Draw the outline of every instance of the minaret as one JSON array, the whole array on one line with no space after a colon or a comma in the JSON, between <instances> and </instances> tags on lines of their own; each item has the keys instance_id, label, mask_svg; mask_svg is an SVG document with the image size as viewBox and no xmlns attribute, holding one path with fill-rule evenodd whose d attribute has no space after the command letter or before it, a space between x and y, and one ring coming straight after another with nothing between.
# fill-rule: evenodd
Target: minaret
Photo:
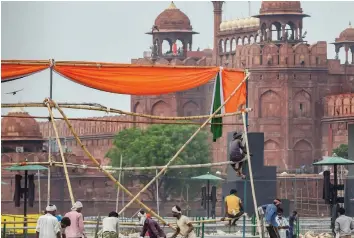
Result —
<instances>
[{"instance_id":1,"label":"minaret","mask_svg":"<svg viewBox=\"0 0 354 238\"><path fill-rule=\"evenodd\" d=\"M217 36L220 30L220 25L222 21L222 6L224 2L225 1L212 1L213 5L214 13L214 38L213 55L215 64L218 65L217 59L218 59L219 49L218 47Z\"/></svg>"}]
</instances>

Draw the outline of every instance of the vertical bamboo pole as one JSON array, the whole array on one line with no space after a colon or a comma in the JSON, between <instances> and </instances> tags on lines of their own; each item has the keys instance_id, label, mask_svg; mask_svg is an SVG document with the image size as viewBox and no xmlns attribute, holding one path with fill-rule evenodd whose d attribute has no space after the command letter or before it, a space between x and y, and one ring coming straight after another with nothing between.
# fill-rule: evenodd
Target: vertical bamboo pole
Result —
<instances>
[{"instance_id":1,"label":"vertical bamboo pole","mask_svg":"<svg viewBox=\"0 0 354 238\"><path fill-rule=\"evenodd\" d=\"M133 197L134 195L126 188L106 170L102 167L100 163L95 159L87 149L85 145L82 144L81 140L76 133L73 128L67 117L60 107L53 101L57 110L59 111L66 123L69 129L75 138L77 142L81 147L92 162L110 179L126 193L130 196ZM175 230L175 228L157 214L150 208L139 200L135 200L136 203L143 207L143 208L147 210L145 211L150 213L159 220L170 227L174 230ZM124 172L122 175L124 179ZM124 198L123 201L124 203Z\"/></svg>"},{"instance_id":2,"label":"vertical bamboo pole","mask_svg":"<svg viewBox=\"0 0 354 238\"><path fill-rule=\"evenodd\" d=\"M69 195L71 200L72 206L75 204L74 196L73 195L72 188L66 164L66 162L63 151L58 131L56 125L54 121L54 116L50 106L48 102L47 105L46 103L47 107L50 114L51 120L56 137L57 142L58 144L59 150L61 157L65 174L67 184L69 192Z\"/></svg>"},{"instance_id":3,"label":"vertical bamboo pole","mask_svg":"<svg viewBox=\"0 0 354 238\"><path fill-rule=\"evenodd\" d=\"M47 205L48 207L50 203L51 191L51 169L52 165L51 156L51 132L50 123L48 123L48 129L49 127L48 134L49 132L48 147L48 160L49 164L47 173L48 177L47 184Z\"/></svg>"},{"instance_id":4,"label":"vertical bamboo pole","mask_svg":"<svg viewBox=\"0 0 354 238\"><path fill-rule=\"evenodd\" d=\"M118 212L119 202L120 187L118 185L117 189L116 204L116 212ZM121 178L122 170L119 171L118 180L120 182L121 182ZM120 169L122 168L122 160L123 158L121 154L120 161Z\"/></svg>"},{"instance_id":5,"label":"vertical bamboo pole","mask_svg":"<svg viewBox=\"0 0 354 238\"><path fill-rule=\"evenodd\" d=\"M158 179L156 179L156 197L157 209L157 213L160 214L159 203L159 186ZM156 177L158 173L158 169L156 169Z\"/></svg>"},{"instance_id":6,"label":"vertical bamboo pole","mask_svg":"<svg viewBox=\"0 0 354 238\"><path fill-rule=\"evenodd\" d=\"M41 192L40 181L40 173L39 169L37 173L38 189L38 205L39 213L37 214L41 214L41 195L40 190Z\"/></svg>"},{"instance_id":7,"label":"vertical bamboo pole","mask_svg":"<svg viewBox=\"0 0 354 238\"><path fill-rule=\"evenodd\" d=\"M158 174L136 195L119 213L120 214L136 200L142 193L146 191L148 187L150 187L153 182L163 174L165 173L168 168L185 148L208 123L224 106L236 93L243 83L247 80L248 76L248 74L242 81L233 91L229 96L217 110L212 114L209 117L195 132L187 141L175 154Z\"/></svg>"},{"instance_id":8,"label":"vertical bamboo pole","mask_svg":"<svg viewBox=\"0 0 354 238\"><path fill-rule=\"evenodd\" d=\"M256 215L258 232L259 232L259 236L262 237L260 225L260 220L257 208L257 204L255 190L254 185L252 168L250 154L248 140L247 129L245 112L242 112L243 126L244 126L245 136L246 148L248 165L249 173L251 188L252 195L254 207L254 210Z\"/></svg>"},{"instance_id":9,"label":"vertical bamboo pole","mask_svg":"<svg viewBox=\"0 0 354 238\"><path fill-rule=\"evenodd\" d=\"M48 143L49 141L48 148L48 159L49 163L48 170L48 182L47 189L48 187L47 196L47 205L48 207L50 203L51 187L51 168L52 164L51 159L51 132L50 123L48 123L48 128L49 138ZM50 99L52 99L53 79L53 67L54 61L52 58L50 61L51 66L50 67Z\"/></svg>"}]
</instances>

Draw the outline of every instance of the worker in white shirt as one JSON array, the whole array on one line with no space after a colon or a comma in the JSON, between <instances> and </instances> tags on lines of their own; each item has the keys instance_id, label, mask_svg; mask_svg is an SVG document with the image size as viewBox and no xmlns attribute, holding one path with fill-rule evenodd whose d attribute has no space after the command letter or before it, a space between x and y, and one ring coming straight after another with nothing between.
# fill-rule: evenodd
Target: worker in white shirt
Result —
<instances>
[{"instance_id":1,"label":"worker in white shirt","mask_svg":"<svg viewBox=\"0 0 354 238\"><path fill-rule=\"evenodd\" d=\"M287 238L287 234L289 233L289 224L286 218L284 217L283 216L283 210L282 208L278 208L277 210L277 214L276 221L278 224L278 231L280 238Z\"/></svg>"},{"instance_id":2,"label":"worker in white shirt","mask_svg":"<svg viewBox=\"0 0 354 238\"><path fill-rule=\"evenodd\" d=\"M177 227L176 231L172 236L171 238L175 238L180 234L185 238L196 238L196 235L194 231L193 232L194 228L189 218L183 215L180 207L176 205L172 209L172 215L177 219L176 224L177 222Z\"/></svg>"},{"instance_id":3,"label":"worker in white shirt","mask_svg":"<svg viewBox=\"0 0 354 238\"><path fill-rule=\"evenodd\" d=\"M36 229L36 238L61 238L61 233L60 224L55 215L57 209L55 205L48 205L46 208L46 214L39 217L37 222Z\"/></svg>"},{"instance_id":4,"label":"worker in white shirt","mask_svg":"<svg viewBox=\"0 0 354 238\"><path fill-rule=\"evenodd\" d=\"M119 219L118 217L119 217L118 213L114 211L113 211L109 213L108 217L105 217L102 221L102 237L105 238L118 238Z\"/></svg>"}]
</instances>

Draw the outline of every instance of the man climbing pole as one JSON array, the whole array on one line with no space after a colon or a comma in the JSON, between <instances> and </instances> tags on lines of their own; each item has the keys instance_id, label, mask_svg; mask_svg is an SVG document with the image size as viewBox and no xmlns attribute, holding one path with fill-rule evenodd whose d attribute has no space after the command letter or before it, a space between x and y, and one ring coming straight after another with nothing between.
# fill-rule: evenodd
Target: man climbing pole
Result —
<instances>
[{"instance_id":1,"label":"man climbing pole","mask_svg":"<svg viewBox=\"0 0 354 238\"><path fill-rule=\"evenodd\" d=\"M247 177L242 173L242 169L243 163L246 159L245 160L246 153L247 155L246 145L243 145L243 138L242 133L235 132L233 135L233 138L230 144L229 155L230 162L231 161L236 163L231 165L232 167L236 172L237 176L242 177L240 178L244 179ZM249 155L252 156L252 154Z\"/></svg>"}]
</instances>

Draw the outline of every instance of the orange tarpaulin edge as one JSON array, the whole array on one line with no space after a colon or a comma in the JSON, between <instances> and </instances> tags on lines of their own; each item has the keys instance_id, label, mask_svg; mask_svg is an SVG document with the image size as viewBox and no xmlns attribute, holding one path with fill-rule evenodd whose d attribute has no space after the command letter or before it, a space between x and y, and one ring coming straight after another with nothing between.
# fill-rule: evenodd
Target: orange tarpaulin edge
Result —
<instances>
[{"instance_id":1,"label":"orange tarpaulin edge","mask_svg":"<svg viewBox=\"0 0 354 238\"><path fill-rule=\"evenodd\" d=\"M223 70L222 73L222 80L224 99L228 98L233 91L237 87L242 83L241 87L240 87L235 95L226 103L225 108L225 112L228 113L235 112L241 109L239 107L246 104L247 93L246 90L246 82L241 83L243 81L245 77L245 73L241 71L235 71Z\"/></svg>"},{"instance_id":2,"label":"orange tarpaulin edge","mask_svg":"<svg viewBox=\"0 0 354 238\"><path fill-rule=\"evenodd\" d=\"M2 61L1 64L1 83L6 82L24 77L38 72L47 69L50 65L49 61L34 61L30 60L26 61L20 60L10 60L6 61Z\"/></svg>"},{"instance_id":3,"label":"orange tarpaulin edge","mask_svg":"<svg viewBox=\"0 0 354 238\"><path fill-rule=\"evenodd\" d=\"M160 67L158 66L150 67L135 65L113 64L109 65L71 65L57 62L54 68L55 71L61 75L77 83L93 88L104 91L115 93L135 95L158 95L182 91L194 88L205 84L209 81L214 79L219 69L218 67Z\"/></svg>"}]
</instances>

